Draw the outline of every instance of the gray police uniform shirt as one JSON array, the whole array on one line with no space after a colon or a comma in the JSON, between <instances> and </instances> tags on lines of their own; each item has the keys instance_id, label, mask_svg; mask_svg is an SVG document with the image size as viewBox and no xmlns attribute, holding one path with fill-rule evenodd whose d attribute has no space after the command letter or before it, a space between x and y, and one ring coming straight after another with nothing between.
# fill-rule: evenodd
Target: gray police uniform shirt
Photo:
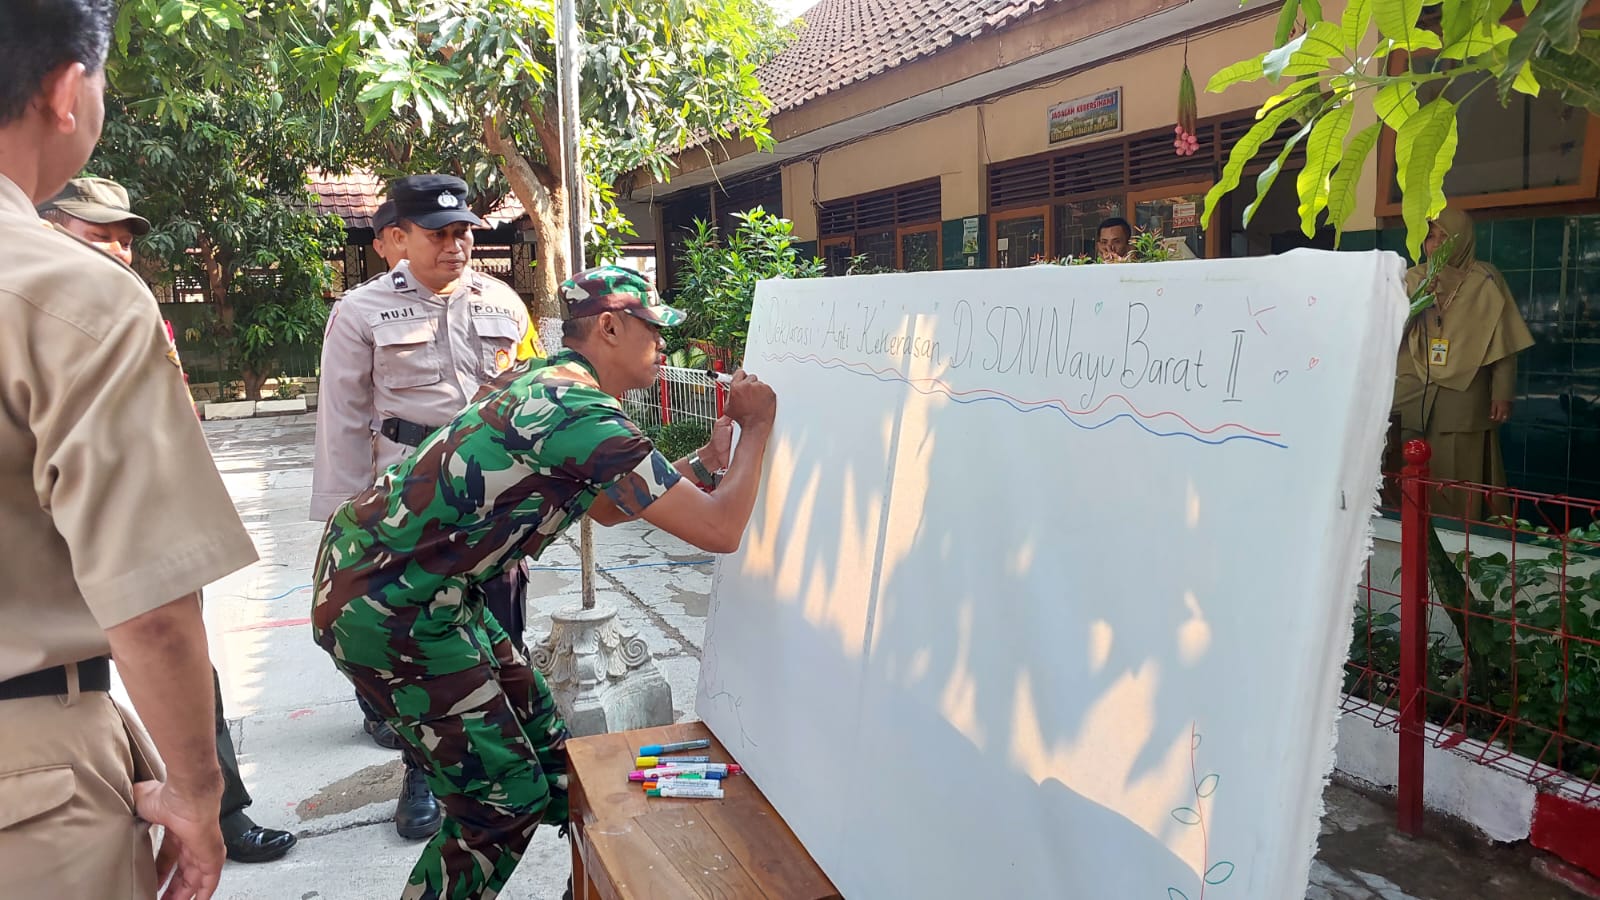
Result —
<instances>
[{"instance_id":1,"label":"gray police uniform shirt","mask_svg":"<svg viewBox=\"0 0 1600 900\"><path fill-rule=\"evenodd\" d=\"M379 432L383 421L392 416L434 429L447 423L474 398L479 388L516 363L517 345L529 328L529 314L521 298L505 283L468 269L448 298L440 297L418 283L405 260L400 265L346 293L332 310L325 333L320 374L310 520L326 521L340 503L371 486L386 468L405 459L414 448L388 439Z\"/></svg>"}]
</instances>

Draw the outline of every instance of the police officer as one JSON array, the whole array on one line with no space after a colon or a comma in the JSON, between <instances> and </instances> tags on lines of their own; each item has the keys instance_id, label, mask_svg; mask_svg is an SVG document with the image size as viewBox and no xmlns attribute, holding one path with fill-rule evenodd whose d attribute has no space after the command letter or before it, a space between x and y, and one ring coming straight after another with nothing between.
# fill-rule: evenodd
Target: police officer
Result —
<instances>
[{"instance_id":1,"label":"police officer","mask_svg":"<svg viewBox=\"0 0 1600 900\"><path fill-rule=\"evenodd\" d=\"M16 0L0 4L0 239L8 253L0 290L0 623L0 863L6 897L152 897L171 873L167 897L209 899L218 884L225 851L217 820L222 787L213 731L213 688L198 590L258 558L211 459L153 297L136 273L94 248L44 225L34 207L54 196L90 157L103 121L104 64L115 7L105 0ZM109 692L111 659L149 736L122 714ZM153 852L150 825L165 827L159 854Z\"/></svg>"},{"instance_id":2,"label":"police officer","mask_svg":"<svg viewBox=\"0 0 1600 900\"><path fill-rule=\"evenodd\" d=\"M374 227L391 270L348 292L332 311L324 339L319 389L318 425L310 518L323 522L341 502L370 487L385 469L405 459L428 434L449 420L489 382L518 363L519 347L531 327L526 307L512 288L471 268L472 226L484 223L468 209L466 182L451 175L405 176L390 185L387 203L374 215ZM443 817L423 777L407 756L407 775L396 812L396 831L408 838L422 838L436 832ZM483 586L486 602L521 651L525 576L520 569ZM382 747L401 748L399 736L363 701L364 728Z\"/></svg>"},{"instance_id":3,"label":"police officer","mask_svg":"<svg viewBox=\"0 0 1600 900\"><path fill-rule=\"evenodd\" d=\"M128 265L133 265L133 237L150 232L150 222L132 212L126 189L114 181L102 178L75 178L51 200L37 207L41 217ZM213 688L216 695L214 725L223 789L219 819L228 858L236 862L257 863L279 859L298 841L291 832L259 826L243 811L253 802L243 782L222 701L219 678L213 666ZM170 323L163 323L170 340L174 334Z\"/></svg>"}]
</instances>

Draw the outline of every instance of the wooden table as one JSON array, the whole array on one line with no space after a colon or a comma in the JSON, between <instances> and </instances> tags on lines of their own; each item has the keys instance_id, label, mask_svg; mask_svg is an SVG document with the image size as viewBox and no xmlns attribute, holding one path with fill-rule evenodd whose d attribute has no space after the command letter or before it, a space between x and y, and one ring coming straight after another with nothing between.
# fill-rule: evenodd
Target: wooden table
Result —
<instances>
[{"instance_id":1,"label":"wooden table","mask_svg":"<svg viewBox=\"0 0 1600 900\"><path fill-rule=\"evenodd\" d=\"M712 748L686 753L711 756L715 762L736 762L701 722L572 739L567 742L573 879L576 900L601 900L723 898L730 900L827 900L841 896L751 779L742 775L724 779L724 799L647 798L640 784L627 781L640 746L708 738Z\"/></svg>"}]
</instances>

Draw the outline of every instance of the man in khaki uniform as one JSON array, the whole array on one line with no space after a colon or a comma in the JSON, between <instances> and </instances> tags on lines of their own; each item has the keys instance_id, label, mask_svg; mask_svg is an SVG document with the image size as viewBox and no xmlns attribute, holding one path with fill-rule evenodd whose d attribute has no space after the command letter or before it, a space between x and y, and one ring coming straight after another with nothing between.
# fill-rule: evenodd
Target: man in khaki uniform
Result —
<instances>
[{"instance_id":1,"label":"man in khaki uniform","mask_svg":"<svg viewBox=\"0 0 1600 900\"><path fill-rule=\"evenodd\" d=\"M89 158L103 122L104 63L114 10L103 0L17 0L0 5L0 239L9 254L0 282L0 547L0 796L0 871L6 896L49 898L150 898L170 876L169 897L209 899L217 884L224 854L217 816L221 786L214 740L212 681L197 593L202 586L256 560L254 549L213 465L152 296L137 275L108 256L43 224L33 207L52 197ZM111 658L150 738L123 716L109 696ZM159 855L152 852L151 823L166 828Z\"/></svg>"},{"instance_id":2,"label":"man in khaki uniform","mask_svg":"<svg viewBox=\"0 0 1600 900\"><path fill-rule=\"evenodd\" d=\"M75 178L52 199L38 207L41 217L128 265L134 261L133 238L150 232L150 222L132 212L127 190L113 180L102 178ZM223 787L219 818L228 859L238 862L255 863L272 861L283 856L298 840L291 832L259 826L244 811L254 802L244 784L222 701L220 681L213 666L214 728ZM169 321L162 324L170 341L174 332Z\"/></svg>"},{"instance_id":3,"label":"man in khaki uniform","mask_svg":"<svg viewBox=\"0 0 1600 900\"><path fill-rule=\"evenodd\" d=\"M484 223L468 209L466 182L453 176L429 174L403 177L390 184L388 201L374 215L374 227L391 270L346 293L334 307L325 332L319 384L318 418L310 519L324 522L341 503L372 486L385 469L405 459L432 431L450 421L486 384L518 362L518 348L530 326L527 308L511 287L471 269L472 226ZM396 832L416 840L434 834L444 818L422 774L408 757L406 776L395 814ZM519 570L493 586L491 608L520 647L524 625L522 613L524 578ZM403 744L390 726L363 702L364 728L380 746L400 750Z\"/></svg>"}]
</instances>

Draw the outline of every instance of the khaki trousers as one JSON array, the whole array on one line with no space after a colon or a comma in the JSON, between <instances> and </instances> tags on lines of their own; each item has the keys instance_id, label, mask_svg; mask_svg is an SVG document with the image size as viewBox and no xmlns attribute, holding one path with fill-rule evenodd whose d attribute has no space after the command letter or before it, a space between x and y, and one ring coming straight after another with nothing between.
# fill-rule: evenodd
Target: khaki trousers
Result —
<instances>
[{"instance_id":1,"label":"khaki trousers","mask_svg":"<svg viewBox=\"0 0 1600 900\"><path fill-rule=\"evenodd\" d=\"M0 700L0 867L6 896L44 900L153 899L157 888L151 828L135 817L131 791L133 782L161 777L159 760L142 729L124 716L108 693L74 691L69 695Z\"/></svg>"}]
</instances>

